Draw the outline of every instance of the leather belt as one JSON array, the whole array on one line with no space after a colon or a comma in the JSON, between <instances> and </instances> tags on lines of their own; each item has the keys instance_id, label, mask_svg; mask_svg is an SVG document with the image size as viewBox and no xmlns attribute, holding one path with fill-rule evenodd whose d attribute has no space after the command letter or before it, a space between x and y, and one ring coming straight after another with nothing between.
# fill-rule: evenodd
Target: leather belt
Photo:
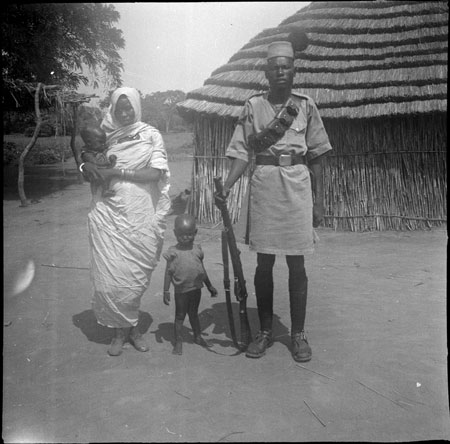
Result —
<instances>
[{"instance_id":1,"label":"leather belt","mask_svg":"<svg viewBox=\"0 0 450 444\"><path fill-rule=\"evenodd\" d=\"M263 165L284 166L288 166L301 164L306 165L305 156L301 155L283 154L278 156L256 155L255 161L256 165Z\"/></svg>"}]
</instances>

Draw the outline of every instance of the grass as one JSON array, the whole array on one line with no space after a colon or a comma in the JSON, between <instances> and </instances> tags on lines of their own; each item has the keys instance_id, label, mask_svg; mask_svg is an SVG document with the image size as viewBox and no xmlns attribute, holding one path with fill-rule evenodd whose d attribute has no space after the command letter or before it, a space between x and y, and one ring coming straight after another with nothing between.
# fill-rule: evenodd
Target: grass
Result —
<instances>
[{"instance_id":1,"label":"grass","mask_svg":"<svg viewBox=\"0 0 450 444\"><path fill-rule=\"evenodd\" d=\"M33 148L33 150L39 147L48 148L53 148L57 147L66 146L70 147L70 136L51 136L49 137L40 137L37 139L36 144ZM11 142L16 144L22 149L28 144L32 137L27 137L21 134L10 134L8 135L3 135L3 142ZM81 144L81 138L77 137L77 143Z\"/></svg>"}]
</instances>

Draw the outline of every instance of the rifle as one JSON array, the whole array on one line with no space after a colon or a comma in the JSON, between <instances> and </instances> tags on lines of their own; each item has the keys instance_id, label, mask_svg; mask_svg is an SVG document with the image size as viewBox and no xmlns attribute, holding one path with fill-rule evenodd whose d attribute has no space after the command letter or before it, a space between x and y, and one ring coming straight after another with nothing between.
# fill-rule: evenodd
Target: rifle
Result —
<instances>
[{"instance_id":1,"label":"rifle","mask_svg":"<svg viewBox=\"0 0 450 444\"><path fill-rule=\"evenodd\" d=\"M248 296L240 256L240 252L237 246L230 217L227 206L225 201L219 205L216 200L216 204L220 209L223 221L224 227L222 234L222 254L224 265L224 284L226 296L229 321L233 342L240 351L245 351L252 340L250 327L247 314L246 300ZM237 342L234 326L234 322L231 304L230 291L230 283L228 267L228 249L230 253L234 276L234 292L239 305L240 333L240 343ZM215 177L214 181L217 194L222 194L223 187L221 177Z\"/></svg>"},{"instance_id":2,"label":"rifle","mask_svg":"<svg viewBox=\"0 0 450 444\"><path fill-rule=\"evenodd\" d=\"M230 291L229 263L228 258L228 250L227 235L224 229L221 234L222 256L224 271L224 275L223 282L225 291L226 301L226 305L230 329L232 340L237 349L240 349L240 346L237 340L234 322Z\"/></svg>"}]
</instances>

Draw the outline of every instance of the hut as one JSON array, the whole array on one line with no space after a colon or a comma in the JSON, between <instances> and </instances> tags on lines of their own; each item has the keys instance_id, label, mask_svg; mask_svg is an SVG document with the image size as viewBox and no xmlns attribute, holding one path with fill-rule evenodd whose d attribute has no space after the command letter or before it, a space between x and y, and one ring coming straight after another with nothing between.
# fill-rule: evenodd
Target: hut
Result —
<instances>
[{"instance_id":1,"label":"hut","mask_svg":"<svg viewBox=\"0 0 450 444\"><path fill-rule=\"evenodd\" d=\"M278 27L264 30L246 44L224 65L215 70L201 88L188 93L186 99L178 105L179 112L193 122L195 146L190 211L201 221L215 222L221 219L213 201L213 176L227 176L228 163L224 153L245 100L254 94L269 89L264 75L265 57L268 44L277 40L285 40L291 31L301 30L308 35L308 48L295 56L294 90L312 97L317 104L334 149L327 157L325 176L326 227L350 231L420 229L446 224L446 183L448 3L439 1L340 1L336 2L313 2L282 22ZM251 168L232 189L230 213L234 221L238 219Z\"/></svg>"}]
</instances>

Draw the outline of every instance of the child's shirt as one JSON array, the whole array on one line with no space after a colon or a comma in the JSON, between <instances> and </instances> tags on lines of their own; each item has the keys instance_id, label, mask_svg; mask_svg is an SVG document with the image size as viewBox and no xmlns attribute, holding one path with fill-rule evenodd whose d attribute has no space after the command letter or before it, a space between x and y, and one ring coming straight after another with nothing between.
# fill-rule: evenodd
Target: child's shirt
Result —
<instances>
[{"instance_id":1,"label":"child's shirt","mask_svg":"<svg viewBox=\"0 0 450 444\"><path fill-rule=\"evenodd\" d=\"M172 284L174 285L175 293L185 293L203 287L203 283L206 277L202 261L204 257L200 244L194 244L191 250L178 249L177 246L171 246L163 255L168 264L168 272L170 276Z\"/></svg>"}]
</instances>

